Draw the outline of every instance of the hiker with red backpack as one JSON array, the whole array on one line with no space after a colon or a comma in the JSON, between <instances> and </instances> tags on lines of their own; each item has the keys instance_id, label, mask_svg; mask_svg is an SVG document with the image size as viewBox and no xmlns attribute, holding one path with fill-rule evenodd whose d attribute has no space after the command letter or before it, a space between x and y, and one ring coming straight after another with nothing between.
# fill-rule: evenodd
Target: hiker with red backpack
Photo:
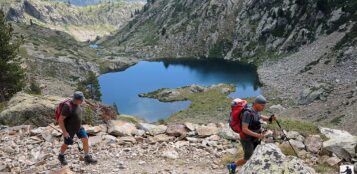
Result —
<instances>
[{"instance_id":1,"label":"hiker with red backpack","mask_svg":"<svg viewBox=\"0 0 357 174\"><path fill-rule=\"evenodd\" d=\"M82 110L81 105L84 101L84 96L82 92L76 91L71 99L67 99L59 104L55 111L56 119L63 133L64 140L64 144L61 146L60 151L58 158L62 165L68 165L64 154L69 145L73 145L74 141L73 140L75 134L82 141L83 145L84 155L84 159L86 164L93 164L97 163L97 160L93 159L89 153L89 149L88 136L85 130L81 124L81 120Z\"/></svg>"},{"instance_id":2,"label":"hiker with red backpack","mask_svg":"<svg viewBox=\"0 0 357 174\"><path fill-rule=\"evenodd\" d=\"M262 121L267 121L271 122L277 120L276 116L272 116L270 117L259 114L263 111L267 102L265 98L261 95L258 95L255 100L251 107L248 104L246 100L238 99L234 99L232 103L232 110L230 118L229 124L233 131L240 134L240 141L242 145L244 153L244 158L239 160L234 163L227 165L230 174L234 174L236 166L241 166L245 164L249 159L252 155L256 147L260 144L261 140L265 138L265 133L261 131L261 127Z\"/></svg>"}]
</instances>

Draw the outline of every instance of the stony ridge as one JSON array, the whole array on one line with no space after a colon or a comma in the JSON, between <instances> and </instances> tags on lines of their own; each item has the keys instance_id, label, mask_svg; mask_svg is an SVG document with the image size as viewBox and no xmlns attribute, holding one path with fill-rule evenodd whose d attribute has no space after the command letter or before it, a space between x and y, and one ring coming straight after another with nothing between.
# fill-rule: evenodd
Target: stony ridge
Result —
<instances>
[{"instance_id":1,"label":"stony ridge","mask_svg":"<svg viewBox=\"0 0 357 174\"><path fill-rule=\"evenodd\" d=\"M63 168L57 163L56 155L61 143L61 133L53 128L59 129L59 126L51 126L34 128L26 125L11 127L1 127L0 132L1 136L0 141L0 172L25 173L37 173L62 170L62 171L84 173L176 173L226 173L225 164L238 158L242 153L238 140L239 136L231 131L227 124L216 124L211 123L202 125L189 123L181 124L157 125L140 122L136 124L119 120L112 120L105 124L94 126L84 125L90 137L90 143L94 156L100 160L97 165L85 166L75 145L66 153L70 163L68 167ZM357 137L353 136L347 132L326 128L321 128L321 134L311 135L303 135L295 131L286 132L287 136L297 151L300 159L291 156L291 150L286 141L282 141L282 132L277 131L271 132L263 144L258 147L250 161L241 168L241 173L253 173L257 170L264 173L280 172L299 173L315 173L313 167L320 173L335 173L335 168L327 166L336 166L340 164L356 163L356 149L351 148L357 145ZM325 136L330 140L323 140L320 136ZM347 155L342 152L347 150ZM283 160L285 165L280 165ZM262 159L270 158L268 161ZM254 162L254 169L251 168ZM319 168L322 164L323 169ZM352 156L353 158L345 159Z\"/></svg>"}]
</instances>

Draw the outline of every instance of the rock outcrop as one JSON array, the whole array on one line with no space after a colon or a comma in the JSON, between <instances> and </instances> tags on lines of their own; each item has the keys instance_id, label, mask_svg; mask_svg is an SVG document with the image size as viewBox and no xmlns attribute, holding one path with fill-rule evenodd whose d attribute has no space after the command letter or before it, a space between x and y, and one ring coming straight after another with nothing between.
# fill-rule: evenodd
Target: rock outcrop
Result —
<instances>
[{"instance_id":1,"label":"rock outcrop","mask_svg":"<svg viewBox=\"0 0 357 174\"><path fill-rule=\"evenodd\" d=\"M251 158L242 168L239 172L241 174L269 173L295 174L313 174L315 173L314 169L306 166L303 161L296 157L289 156L285 156L277 146L273 144L263 144L258 146Z\"/></svg>"},{"instance_id":2,"label":"rock outcrop","mask_svg":"<svg viewBox=\"0 0 357 174\"><path fill-rule=\"evenodd\" d=\"M323 148L328 151L332 152L340 158L350 162L352 158L356 157L356 153L357 153L356 149L357 145L357 137L352 135L346 131L339 130L326 128L320 128L321 133L330 139L328 140L323 142Z\"/></svg>"}]
</instances>

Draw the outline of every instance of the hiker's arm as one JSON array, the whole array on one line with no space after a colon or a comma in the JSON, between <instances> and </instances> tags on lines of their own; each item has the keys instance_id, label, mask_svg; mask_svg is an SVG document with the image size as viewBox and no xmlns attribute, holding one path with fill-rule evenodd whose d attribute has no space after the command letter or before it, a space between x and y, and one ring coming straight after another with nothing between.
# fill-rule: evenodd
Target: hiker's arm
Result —
<instances>
[{"instance_id":1,"label":"hiker's arm","mask_svg":"<svg viewBox=\"0 0 357 174\"><path fill-rule=\"evenodd\" d=\"M263 121L269 121L269 118L271 117L264 115L262 115L260 116Z\"/></svg>"},{"instance_id":2,"label":"hiker's arm","mask_svg":"<svg viewBox=\"0 0 357 174\"><path fill-rule=\"evenodd\" d=\"M274 115L270 116L262 115L260 116L263 121L266 121L269 122L267 121L271 122L277 120L277 117ZM269 119L272 118L271 120Z\"/></svg>"},{"instance_id":3,"label":"hiker's arm","mask_svg":"<svg viewBox=\"0 0 357 174\"><path fill-rule=\"evenodd\" d=\"M252 131L248 128L248 124L244 123L242 125L242 130L244 134L254 137L259 139L263 138L261 136L261 134L256 133Z\"/></svg>"},{"instance_id":4,"label":"hiker's arm","mask_svg":"<svg viewBox=\"0 0 357 174\"><path fill-rule=\"evenodd\" d=\"M62 115L61 115L58 120L59 125L63 133L64 138L65 137L68 137L69 135L65 127L64 122L64 118L66 118Z\"/></svg>"},{"instance_id":5,"label":"hiker's arm","mask_svg":"<svg viewBox=\"0 0 357 174\"><path fill-rule=\"evenodd\" d=\"M61 114L58 120L59 125L63 133L63 135L65 138L69 137L69 135L65 127L64 121L69 115L70 117L70 110L69 106L65 105L64 105L62 109Z\"/></svg>"}]
</instances>

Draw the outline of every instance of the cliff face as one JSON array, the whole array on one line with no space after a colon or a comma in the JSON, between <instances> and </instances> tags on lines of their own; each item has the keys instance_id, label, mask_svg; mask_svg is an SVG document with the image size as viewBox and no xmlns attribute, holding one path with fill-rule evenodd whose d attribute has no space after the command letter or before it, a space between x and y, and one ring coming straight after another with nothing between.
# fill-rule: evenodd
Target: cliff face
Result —
<instances>
[{"instance_id":1,"label":"cliff face","mask_svg":"<svg viewBox=\"0 0 357 174\"><path fill-rule=\"evenodd\" d=\"M155 0L145 5L142 12L123 29L102 44L110 46L116 45L127 51L136 51L138 56L173 57L213 57L244 60L250 62L263 60L267 58L276 57L295 51L302 45L310 43L321 35L345 28L344 24L352 18L355 6L354 2L344 1L332 1L318 0L310 1L278 0L268 1L246 0L199 1L185 0L180 1L170 0Z\"/></svg>"},{"instance_id":2,"label":"cliff face","mask_svg":"<svg viewBox=\"0 0 357 174\"><path fill-rule=\"evenodd\" d=\"M89 6L80 7L60 2L52 1L30 0L19 0L21 1L5 2L0 3L0 9L4 9L7 14L7 19L11 21L16 21L29 24L31 23L35 23L42 26L53 29L66 32L68 33L80 41L95 40L97 36L101 37L109 34L115 31L123 25L125 25L131 18L131 13L136 9L141 9L144 3L136 2L115 1L108 3L107 2Z\"/></svg>"}]
</instances>

